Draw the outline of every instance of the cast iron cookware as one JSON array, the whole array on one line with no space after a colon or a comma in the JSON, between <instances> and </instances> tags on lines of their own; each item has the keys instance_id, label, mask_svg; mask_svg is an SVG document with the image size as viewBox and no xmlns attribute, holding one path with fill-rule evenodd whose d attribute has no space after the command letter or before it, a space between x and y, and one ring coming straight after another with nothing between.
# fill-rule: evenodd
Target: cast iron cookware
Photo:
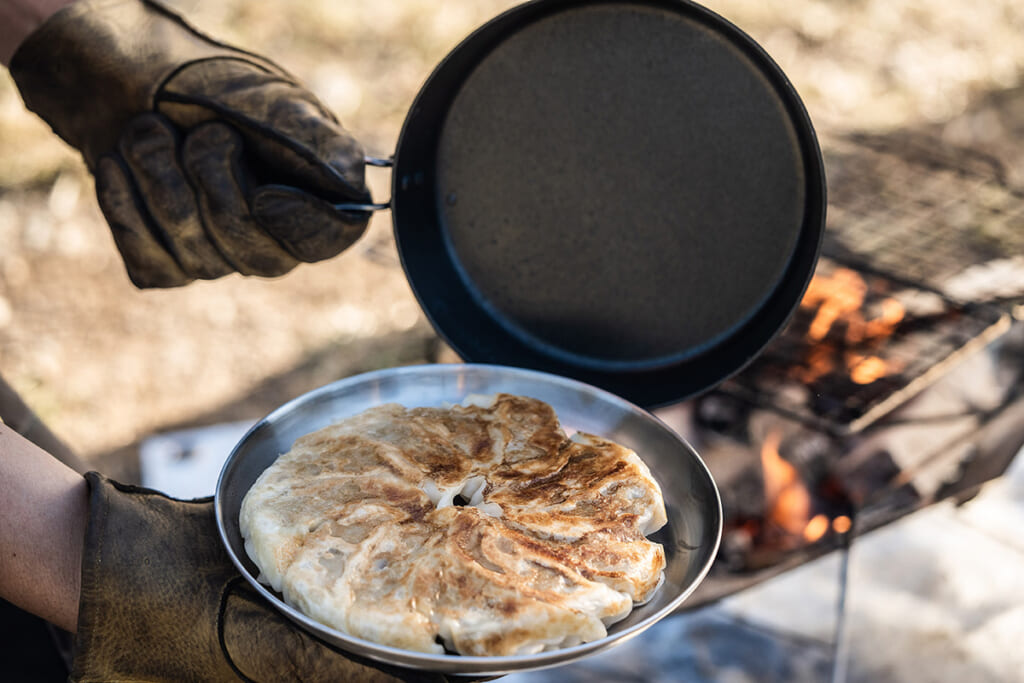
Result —
<instances>
[{"instance_id":1,"label":"cast iron cookware","mask_svg":"<svg viewBox=\"0 0 1024 683\"><path fill-rule=\"evenodd\" d=\"M391 201L390 205L398 250L411 287L436 330L464 360L537 369L586 381L649 408L681 400L710 388L746 365L783 326L801 298L817 259L826 206L822 158L812 124L794 88L771 58L744 32L702 6L678 0L537 0L511 9L475 31L445 58L421 89L404 123L393 160Z\"/></svg>"}]
</instances>

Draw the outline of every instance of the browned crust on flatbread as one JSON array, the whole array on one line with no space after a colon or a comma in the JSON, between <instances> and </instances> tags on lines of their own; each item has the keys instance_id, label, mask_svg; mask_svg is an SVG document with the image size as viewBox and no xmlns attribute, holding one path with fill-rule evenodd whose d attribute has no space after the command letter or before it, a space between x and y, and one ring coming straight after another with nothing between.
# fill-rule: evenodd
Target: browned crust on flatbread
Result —
<instances>
[{"instance_id":1,"label":"browned crust on flatbread","mask_svg":"<svg viewBox=\"0 0 1024 683\"><path fill-rule=\"evenodd\" d=\"M603 636L605 625L624 616L634 602L645 601L658 586L666 561L662 547L645 536L666 522L661 493L644 464L631 451L610 441L587 435L568 438L550 405L530 398L499 393L492 404L410 409L395 405L380 406L303 437L260 478L243 503L241 523L254 559L285 598L312 616L343 632L399 647L437 652L436 637L462 654L503 655L547 649ZM449 504L459 489L478 506Z\"/></svg>"}]
</instances>

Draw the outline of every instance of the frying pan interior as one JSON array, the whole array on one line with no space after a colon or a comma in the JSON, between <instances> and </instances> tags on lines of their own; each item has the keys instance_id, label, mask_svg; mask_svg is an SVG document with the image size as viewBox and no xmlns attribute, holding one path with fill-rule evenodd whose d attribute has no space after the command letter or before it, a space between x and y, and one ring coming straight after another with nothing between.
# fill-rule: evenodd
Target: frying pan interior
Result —
<instances>
[{"instance_id":1,"label":"frying pan interior","mask_svg":"<svg viewBox=\"0 0 1024 683\"><path fill-rule=\"evenodd\" d=\"M714 385L749 362L789 318L813 270L824 220L824 174L813 129L796 92L768 55L740 30L701 6L675 0L644 0L629 2L548 0L520 5L477 31L450 54L425 84L404 125L395 160L392 206L396 240L408 278L426 314L443 337L465 360L534 368L582 379L648 406L679 400Z\"/></svg>"}]
</instances>

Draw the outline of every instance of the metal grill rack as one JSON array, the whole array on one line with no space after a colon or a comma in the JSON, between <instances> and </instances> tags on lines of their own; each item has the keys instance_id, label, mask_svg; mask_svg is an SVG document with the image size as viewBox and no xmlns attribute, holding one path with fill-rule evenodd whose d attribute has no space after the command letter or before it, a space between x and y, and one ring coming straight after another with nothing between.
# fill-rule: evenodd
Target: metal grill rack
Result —
<instances>
[{"instance_id":1,"label":"metal grill rack","mask_svg":"<svg viewBox=\"0 0 1024 683\"><path fill-rule=\"evenodd\" d=\"M875 270L941 290L949 279L971 267L1002 258L1024 255L1024 190L1011 186L999 161L971 150L945 147L929 136L906 134L885 135L850 134L829 142L825 153L830 192L829 213L823 253L848 263L861 264Z\"/></svg>"},{"instance_id":2,"label":"metal grill rack","mask_svg":"<svg viewBox=\"0 0 1024 683\"><path fill-rule=\"evenodd\" d=\"M849 323L839 318L824 337L816 340L808 334L823 304L802 307L780 337L771 343L751 366L722 386L719 390L761 405L769 405L796 418L837 434L859 431L919 391L962 355L968 354L989 343L1009 327L1009 316L994 307L956 302L939 293L876 273L861 271L854 273L867 287L859 319L870 323L874 318L873 310L881 300L893 300L904 312L902 318L883 332L851 339L848 335ZM864 358L875 359L886 368L876 379L857 381L850 366ZM821 260L815 277L827 278L845 266L825 257Z\"/></svg>"},{"instance_id":3,"label":"metal grill rack","mask_svg":"<svg viewBox=\"0 0 1024 683\"><path fill-rule=\"evenodd\" d=\"M1024 254L1024 193L1008 185L997 161L912 135L876 136L850 134L825 145L830 187L829 225L815 277L829 278L846 268L862 283L861 322L873 320L885 299L899 300L905 314L880 336L847 337L848 323L836 322L825 335L808 335L821 304L801 306L787 327L749 366L725 383L663 418L696 443L722 487L727 529L758 528L757 506L764 503L761 455L768 430L785 435L780 452L813 495L814 512L831 507L829 490L852 507L855 526L850 534L831 534L799 548L757 547L758 539L739 532L740 546L730 549L731 538L723 538L723 558L695 595L694 605L743 589L850 543L859 535L946 497L965 495L1003 470L1024 439L1018 415L1024 408L1018 386L1024 377L1024 359L1016 350L1022 330L1014 300L953 297L943 287L967 269ZM839 360L847 354L876 356L895 369L867 383L856 383ZM981 379L963 370L982 356L1003 369L984 410L973 404ZM828 372L808 373L812 356L824 347L833 360Z\"/></svg>"}]
</instances>

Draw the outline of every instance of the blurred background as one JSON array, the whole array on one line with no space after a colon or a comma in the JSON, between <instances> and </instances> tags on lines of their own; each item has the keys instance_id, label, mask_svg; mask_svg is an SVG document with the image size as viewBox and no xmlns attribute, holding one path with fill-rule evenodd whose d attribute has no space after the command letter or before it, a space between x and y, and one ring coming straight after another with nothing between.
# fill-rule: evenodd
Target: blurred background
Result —
<instances>
[{"instance_id":1,"label":"blurred background","mask_svg":"<svg viewBox=\"0 0 1024 683\"><path fill-rule=\"evenodd\" d=\"M366 236L348 252L324 264L304 265L276 281L231 277L168 291L138 291L130 284L94 199L92 180L78 156L24 107L6 71L0 83L0 370L50 426L86 459L112 475L133 478L133 445L156 431L259 417L293 396L343 376L374 368L436 360L444 351L420 311L403 276L392 241L389 212L377 213ZM806 103L830 164L830 140L853 131L915 135L992 154L1001 160L1010 181L1024 180L1024 4L1016 1L820 0L715 0L705 3L757 39L787 73ZM441 4L413 0L310 0L301 4L273 0L173 1L169 2L208 33L273 58L307 83L375 156L392 155L406 111L433 67L471 30L514 4L514 0L449 0ZM370 168L368 178L377 201L388 199L389 171Z\"/></svg>"}]
</instances>

